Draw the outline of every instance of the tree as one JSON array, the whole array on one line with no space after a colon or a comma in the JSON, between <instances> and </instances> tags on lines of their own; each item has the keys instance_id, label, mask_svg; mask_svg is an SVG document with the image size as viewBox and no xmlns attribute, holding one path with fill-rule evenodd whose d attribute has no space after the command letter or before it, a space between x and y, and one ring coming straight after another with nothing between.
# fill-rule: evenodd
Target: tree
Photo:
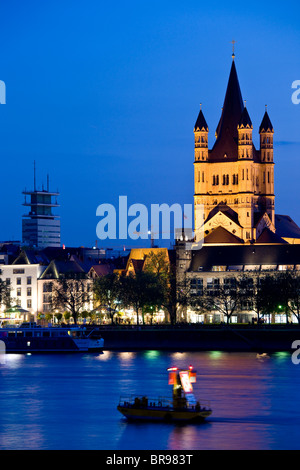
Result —
<instances>
[{"instance_id":1,"label":"tree","mask_svg":"<svg viewBox=\"0 0 300 470\"><path fill-rule=\"evenodd\" d=\"M11 306L11 289L9 284L5 281L1 279L0 280L0 305L4 305L7 309L8 308Z\"/></svg>"},{"instance_id":2,"label":"tree","mask_svg":"<svg viewBox=\"0 0 300 470\"><path fill-rule=\"evenodd\" d=\"M130 307L132 306L135 310L137 319L137 325L139 325L139 314L142 313L142 320L144 324L144 316L145 308L160 306L163 300L163 292L162 287L156 275L150 272L141 271L137 271L134 276L132 273L127 276L124 275L120 277L120 299L123 306Z\"/></svg>"},{"instance_id":3,"label":"tree","mask_svg":"<svg viewBox=\"0 0 300 470\"><path fill-rule=\"evenodd\" d=\"M98 303L100 308L105 308L109 314L111 319L111 323L113 323L113 318L116 312L116 305L120 302L121 292L121 287L118 274L112 273L99 277L94 280L93 291L94 291L95 299Z\"/></svg>"},{"instance_id":4,"label":"tree","mask_svg":"<svg viewBox=\"0 0 300 470\"><path fill-rule=\"evenodd\" d=\"M202 295L192 296L190 297L189 304L203 313L216 311L222 314L229 324L233 315L241 304L242 298L244 299L243 285L241 280L239 278L231 277L226 277L221 284L218 278L213 279L211 283L204 289Z\"/></svg>"},{"instance_id":5,"label":"tree","mask_svg":"<svg viewBox=\"0 0 300 470\"><path fill-rule=\"evenodd\" d=\"M160 285L160 289L162 294L161 307L168 313L170 320L172 324L176 323L176 315L178 298L176 290L177 289L176 282L176 269L175 265L171 264L170 260L166 256L166 251L160 251L156 252L152 251L148 254L145 266L145 272L149 272L155 275Z\"/></svg>"},{"instance_id":6,"label":"tree","mask_svg":"<svg viewBox=\"0 0 300 470\"><path fill-rule=\"evenodd\" d=\"M62 278L56 280L52 282L52 286L51 305L52 310L58 309L63 310L69 312L70 316L73 317L74 323L77 324L77 320L80 314L85 308L88 301L88 294L86 291L87 279Z\"/></svg>"},{"instance_id":7,"label":"tree","mask_svg":"<svg viewBox=\"0 0 300 470\"><path fill-rule=\"evenodd\" d=\"M206 289L206 304L208 310L216 310L223 314L223 316L227 318L227 323L229 323L237 309L240 304L239 289L239 283L237 279L232 277L233 278L224 278L223 283L218 285L219 286L214 286L211 291L210 288Z\"/></svg>"},{"instance_id":8,"label":"tree","mask_svg":"<svg viewBox=\"0 0 300 470\"><path fill-rule=\"evenodd\" d=\"M287 323L290 316L294 315L297 319L300 324L300 277L298 271L283 271L278 275L276 284L277 302L277 311L284 311L286 315Z\"/></svg>"}]
</instances>

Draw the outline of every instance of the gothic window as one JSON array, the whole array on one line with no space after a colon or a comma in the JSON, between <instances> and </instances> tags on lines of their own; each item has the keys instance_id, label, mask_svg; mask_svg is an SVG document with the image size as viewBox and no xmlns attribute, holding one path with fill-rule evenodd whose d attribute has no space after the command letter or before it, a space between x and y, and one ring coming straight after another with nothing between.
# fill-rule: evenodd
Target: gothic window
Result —
<instances>
[{"instance_id":1,"label":"gothic window","mask_svg":"<svg viewBox=\"0 0 300 470\"><path fill-rule=\"evenodd\" d=\"M223 175L223 185L229 185L229 175L227 174L228 175Z\"/></svg>"},{"instance_id":2,"label":"gothic window","mask_svg":"<svg viewBox=\"0 0 300 470\"><path fill-rule=\"evenodd\" d=\"M232 179L232 183L233 185L237 185L238 183L238 174L234 174Z\"/></svg>"}]
</instances>

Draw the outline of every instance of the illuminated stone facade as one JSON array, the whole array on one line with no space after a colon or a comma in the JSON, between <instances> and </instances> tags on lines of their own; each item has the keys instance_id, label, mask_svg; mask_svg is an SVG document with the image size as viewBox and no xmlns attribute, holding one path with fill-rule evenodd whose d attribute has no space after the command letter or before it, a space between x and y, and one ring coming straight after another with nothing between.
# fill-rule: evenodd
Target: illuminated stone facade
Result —
<instances>
[{"instance_id":1,"label":"illuminated stone facade","mask_svg":"<svg viewBox=\"0 0 300 470\"><path fill-rule=\"evenodd\" d=\"M233 60L221 117L215 134L216 139L212 149L208 149L208 137L209 129L201 108L194 128L195 144L194 179L195 229L199 229L203 225L205 235L209 234L218 227L222 227L228 232L244 242L255 242L266 227L275 233L275 211L273 145L273 138L274 130L266 109L259 129L260 141L260 150L256 149L252 141L253 126L246 107L242 98L234 60ZM197 220L197 205L203 205L204 212L200 213L203 220Z\"/></svg>"}]
</instances>

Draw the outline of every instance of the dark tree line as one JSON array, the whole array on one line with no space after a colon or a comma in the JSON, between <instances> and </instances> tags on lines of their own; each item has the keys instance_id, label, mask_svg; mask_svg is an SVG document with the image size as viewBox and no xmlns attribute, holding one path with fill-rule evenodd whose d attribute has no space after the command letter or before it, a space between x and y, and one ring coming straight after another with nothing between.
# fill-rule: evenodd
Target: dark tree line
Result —
<instances>
[{"instance_id":1,"label":"dark tree line","mask_svg":"<svg viewBox=\"0 0 300 470\"><path fill-rule=\"evenodd\" d=\"M73 318L75 323L87 304L92 293L98 308L104 309L114 323L115 316L123 308L133 308L135 312L137 325L144 322L146 312L152 318L155 311L160 309L164 310L166 320L172 324L176 324L178 309L191 309L199 313L217 313L222 314L227 323L231 322L233 315L246 311L255 313L258 324L267 315L285 314L287 323L294 315L300 324L300 274L296 271L285 271L273 273L266 273L262 272L236 275L224 275L219 281L217 277L205 287L195 289L196 277L192 281L187 278L179 284L176 278L176 267L167 260L163 252L151 252L148 257L143 270L138 270L134 273L121 275L114 273L91 280L86 277L77 279L71 278L58 279L52 282L51 293L52 308L68 311ZM0 283L0 299L2 303L9 300L9 289ZM91 288L89 293L87 287L88 282Z\"/></svg>"}]
</instances>

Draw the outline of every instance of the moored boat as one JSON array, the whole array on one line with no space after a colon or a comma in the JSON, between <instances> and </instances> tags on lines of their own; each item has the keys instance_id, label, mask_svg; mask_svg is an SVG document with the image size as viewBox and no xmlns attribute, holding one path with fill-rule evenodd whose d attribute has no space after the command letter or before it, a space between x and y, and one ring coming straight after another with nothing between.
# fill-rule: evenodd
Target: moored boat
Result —
<instances>
[{"instance_id":1,"label":"moored boat","mask_svg":"<svg viewBox=\"0 0 300 470\"><path fill-rule=\"evenodd\" d=\"M154 399L146 396L139 396L121 397L117 410L121 413L129 420L173 421L189 422L198 421L202 421L211 415L212 411L209 403L205 403L197 401L193 393L192 383L196 382L196 372L191 366L186 370L172 368L168 369L169 375L169 384L173 386L173 392L172 399L163 397L159 397Z\"/></svg>"},{"instance_id":2,"label":"moored boat","mask_svg":"<svg viewBox=\"0 0 300 470\"><path fill-rule=\"evenodd\" d=\"M13 326L0 328L0 340L5 344L5 353L32 353L37 352L41 353L46 352L93 352L102 351L104 346L104 341L98 329L86 330L85 328L77 327L43 327L39 326L34 323L22 323L19 327Z\"/></svg>"}]
</instances>

